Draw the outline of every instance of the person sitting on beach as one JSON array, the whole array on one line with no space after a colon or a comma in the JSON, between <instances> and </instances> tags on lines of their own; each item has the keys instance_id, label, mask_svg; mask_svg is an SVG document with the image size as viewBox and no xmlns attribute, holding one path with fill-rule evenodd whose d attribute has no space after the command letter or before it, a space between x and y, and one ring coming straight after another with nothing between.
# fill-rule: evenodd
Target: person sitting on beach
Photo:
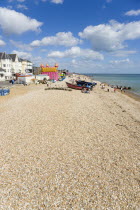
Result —
<instances>
[{"instance_id":1,"label":"person sitting on beach","mask_svg":"<svg viewBox=\"0 0 140 210\"><path fill-rule=\"evenodd\" d=\"M105 85L103 84L101 84L101 89L104 89L105 87Z\"/></svg>"},{"instance_id":2,"label":"person sitting on beach","mask_svg":"<svg viewBox=\"0 0 140 210\"><path fill-rule=\"evenodd\" d=\"M90 93L90 88L87 88L86 91L86 93Z\"/></svg>"},{"instance_id":3,"label":"person sitting on beach","mask_svg":"<svg viewBox=\"0 0 140 210\"><path fill-rule=\"evenodd\" d=\"M84 86L81 90L82 93L85 93L86 89Z\"/></svg>"},{"instance_id":4,"label":"person sitting on beach","mask_svg":"<svg viewBox=\"0 0 140 210\"><path fill-rule=\"evenodd\" d=\"M83 93L90 93L90 88L86 87L83 87L81 91Z\"/></svg>"}]
</instances>

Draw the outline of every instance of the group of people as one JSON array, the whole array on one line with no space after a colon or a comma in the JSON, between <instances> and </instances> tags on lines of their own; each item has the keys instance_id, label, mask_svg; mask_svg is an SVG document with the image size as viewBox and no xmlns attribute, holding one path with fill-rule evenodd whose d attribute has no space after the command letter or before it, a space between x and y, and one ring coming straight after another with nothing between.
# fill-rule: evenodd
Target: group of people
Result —
<instances>
[{"instance_id":1,"label":"group of people","mask_svg":"<svg viewBox=\"0 0 140 210\"><path fill-rule=\"evenodd\" d=\"M115 87L111 86L112 89L113 87L114 93L115 93L118 88L119 90L118 86L113 86ZM102 84L100 84L101 88L101 89L105 89L105 84L100 83ZM125 92L124 88L122 87L120 88L121 92ZM107 92L111 91L109 90L111 89L107 88ZM109 85L108 84L108 86L109 86Z\"/></svg>"}]
</instances>

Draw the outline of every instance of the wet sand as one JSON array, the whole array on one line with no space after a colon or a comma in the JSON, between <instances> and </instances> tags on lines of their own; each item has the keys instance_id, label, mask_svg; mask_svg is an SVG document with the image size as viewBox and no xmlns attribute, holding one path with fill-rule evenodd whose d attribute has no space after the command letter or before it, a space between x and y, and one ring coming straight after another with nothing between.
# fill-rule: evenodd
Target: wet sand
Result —
<instances>
[{"instance_id":1,"label":"wet sand","mask_svg":"<svg viewBox=\"0 0 140 210\"><path fill-rule=\"evenodd\" d=\"M125 93L123 90L122 94L125 94L130 97L134 99L135 100L140 102L140 95L138 95L130 91L125 90Z\"/></svg>"}]
</instances>

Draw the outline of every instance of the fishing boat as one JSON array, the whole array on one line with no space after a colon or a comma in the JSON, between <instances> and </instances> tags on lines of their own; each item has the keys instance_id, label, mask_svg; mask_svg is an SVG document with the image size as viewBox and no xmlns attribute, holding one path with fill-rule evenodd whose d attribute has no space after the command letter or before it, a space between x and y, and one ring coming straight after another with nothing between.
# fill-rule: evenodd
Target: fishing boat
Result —
<instances>
[{"instance_id":1,"label":"fishing boat","mask_svg":"<svg viewBox=\"0 0 140 210\"><path fill-rule=\"evenodd\" d=\"M79 85L73 84L66 82L66 83L68 87L73 89L82 90L84 88L90 89L88 88L91 88L86 85L82 86L84 85Z\"/></svg>"},{"instance_id":2,"label":"fishing boat","mask_svg":"<svg viewBox=\"0 0 140 210\"><path fill-rule=\"evenodd\" d=\"M85 85L92 86L92 87L96 85L98 84L94 82L93 83L84 81L85 80L76 80L77 85Z\"/></svg>"}]
</instances>

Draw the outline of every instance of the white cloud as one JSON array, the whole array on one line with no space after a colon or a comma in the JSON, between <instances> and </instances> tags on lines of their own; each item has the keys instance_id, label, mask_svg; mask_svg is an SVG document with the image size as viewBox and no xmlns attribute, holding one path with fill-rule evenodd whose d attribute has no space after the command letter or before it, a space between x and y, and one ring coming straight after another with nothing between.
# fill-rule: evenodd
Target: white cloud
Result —
<instances>
[{"instance_id":1,"label":"white cloud","mask_svg":"<svg viewBox=\"0 0 140 210\"><path fill-rule=\"evenodd\" d=\"M31 46L27 44L21 43L23 42L19 42L12 40L10 40L10 43L17 48L28 51L32 51L33 50Z\"/></svg>"},{"instance_id":2,"label":"white cloud","mask_svg":"<svg viewBox=\"0 0 140 210\"><path fill-rule=\"evenodd\" d=\"M56 4L63 4L64 0L42 0L40 1L45 2L49 1ZM21 2L21 3L27 1L25 0L8 0L9 3L14 2L14 1Z\"/></svg>"},{"instance_id":3,"label":"white cloud","mask_svg":"<svg viewBox=\"0 0 140 210\"><path fill-rule=\"evenodd\" d=\"M82 42L81 41L73 36L71 32L66 32L68 33L62 32L60 32L56 34L56 36L45 37L41 40L36 40L31 43L30 46L34 47L45 46L49 45L53 45L68 46L66 47L70 46L73 46L78 44Z\"/></svg>"},{"instance_id":4,"label":"white cloud","mask_svg":"<svg viewBox=\"0 0 140 210\"><path fill-rule=\"evenodd\" d=\"M115 60L109 62L112 64L117 64L130 63L130 61L128 57L127 59L121 60Z\"/></svg>"},{"instance_id":5,"label":"white cloud","mask_svg":"<svg viewBox=\"0 0 140 210\"><path fill-rule=\"evenodd\" d=\"M14 50L13 52L12 50L12 54L17 54L20 58L27 59L31 59L32 56L31 53L30 53L19 51Z\"/></svg>"},{"instance_id":6,"label":"white cloud","mask_svg":"<svg viewBox=\"0 0 140 210\"><path fill-rule=\"evenodd\" d=\"M96 61L90 60L79 58L73 58L75 59L64 60L63 62L59 62L57 61L59 64L60 69L65 69L65 68L70 70L71 72L84 73L96 73L94 72L98 73L100 69L101 70L104 69L104 65L100 60L99 63Z\"/></svg>"},{"instance_id":7,"label":"white cloud","mask_svg":"<svg viewBox=\"0 0 140 210\"><path fill-rule=\"evenodd\" d=\"M108 23L110 24L102 24L95 26L89 26L84 29L83 32L80 32L79 35L81 38L89 40L92 44L93 49L99 51L113 51L117 50L122 49L125 47L123 42L127 40L132 40L140 38L140 21L131 22L126 24L120 23L113 20L112 20Z\"/></svg>"},{"instance_id":8,"label":"white cloud","mask_svg":"<svg viewBox=\"0 0 140 210\"><path fill-rule=\"evenodd\" d=\"M2 40L0 40L0 46L3 46L7 44Z\"/></svg>"},{"instance_id":9,"label":"white cloud","mask_svg":"<svg viewBox=\"0 0 140 210\"><path fill-rule=\"evenodd\" d=\"M17 7L17 9L28 10L27 6L22 4L18 4Z\"/></svg>"},{"instance_id":10,"label":"white cloud","mask_svg":"<svg viewBox=\"0 0 140 210\"><path fill-rule=\"evenodd\" d=\"M5 8L0 7L0 25L3 31L8 34L21 34L27 31L39 31L40 29L39 27L43 24L35 19L31 19L30 17L28 17L21 13L17 12L16 11Z\"/></svg>"},{"instance_id":11,"label":"white cloud","mask_svg":"<svg viewBox=\"0 0 140 210\"><path fill-rule=\"evenodd\" d=\"M43 52L47 52L47 49L42 49L39 51Z\"/></svg>"},{"instance_id":12,"label":"white cloud","mask_svg":"<svg viewBox=\"0 0 140 210\"><path fill-rule=\"evenodd\" d=\"M125 15L130 16L136 16L140 15L140 9L138 10L131 10L125 13Z\"/></svg>"},{"instance_id":13,"label":"white cloud","mask_svg":"<svg viewBox=\"0 0 140 210\"><path fill-rule=\"evenodd\" d=\"M54 57L61 58L68 57L73 58L80 57L84 59L100 60L103 60L104 59L103 55L99 53L89 49L82 49L78 47L72 47L72 48L63 52L59 51L54 51L48 54L48 57Z\"/></svg>"},{"instance_id":14,"label":"white cloud","mask_svg":"<svg viewBox=\"0 0 140 210\"><path fill-rule=\"evenodd\" d=\"M51 0L52 3L59 4L61 4L65 1L63 0Z\"/></svg>"},{"instance_id":15,"label":"white cloud","mask_svg":"<svg viewBox=\"0 0 140 210\"><path fill-rule=\"evenodd\" d=\"M73 62L71 63L75 65L76 63L77 65L77 61L74 59L73 58L71 62Z\"/></svg>"},{"instance_id":16,"label":"white cloud","mask_svg":"<svg viewBox=\"0 0 140 210\"><path fill-rule=\"evenodd\" d=\"M36 57L31 57L33 58L29 61L32 61L36 66L40 66L40 64L42 64L44 60L42 57L38 56Z\"/></svg>"},{"instance_id":17,"label":"white cloud","mask_svg":"<svg viewBox=\"0 0 140 210\"><path fill-rule=\"evenodd\" d=\"M133 50L125 51L124 50L120 51L122 50L118 51L120 50L113 52L112 55L118 57L125 57L130 55L135 54L138 52Z\"/></svg>"},{"instance_id":18,"label":"white cloud","mask_svg":"<svg viewBox=\"0 0 140 210\"><path fill-rule=\"evenodd\" d=\"M57 4L63 4L64 0L48 0L49 1L52 3ZM47 0L42 0L40 1L45 2L47 2Z\"/></svg>"}]
</instances>

